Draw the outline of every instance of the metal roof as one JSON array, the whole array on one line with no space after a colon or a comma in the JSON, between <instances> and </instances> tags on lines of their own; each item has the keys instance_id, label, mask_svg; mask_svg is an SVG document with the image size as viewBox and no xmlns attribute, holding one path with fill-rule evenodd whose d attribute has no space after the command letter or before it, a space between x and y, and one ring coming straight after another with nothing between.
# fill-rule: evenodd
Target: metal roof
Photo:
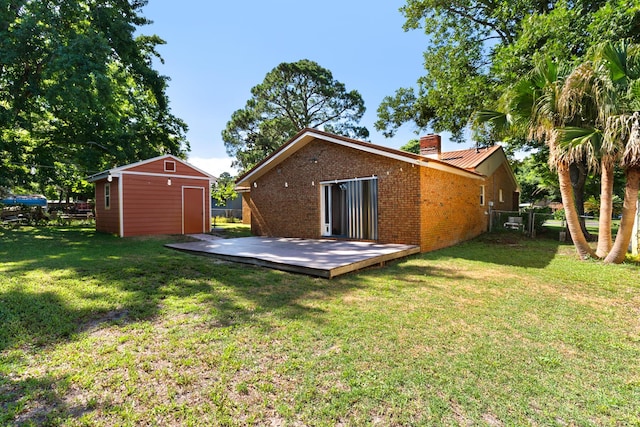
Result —
<instances>
[{"instance_id":1,"label":"metal roof","mask_svg":"<svg viewBox=\"0 0 640 427\"><path fill-rule=\"evenodd\" d=\"M501 148L498 144L490 147L477 149L475 148L441 153L440 160L460 168L471 170L475 169L492 154Z\"/></svg>"}]
</instances>

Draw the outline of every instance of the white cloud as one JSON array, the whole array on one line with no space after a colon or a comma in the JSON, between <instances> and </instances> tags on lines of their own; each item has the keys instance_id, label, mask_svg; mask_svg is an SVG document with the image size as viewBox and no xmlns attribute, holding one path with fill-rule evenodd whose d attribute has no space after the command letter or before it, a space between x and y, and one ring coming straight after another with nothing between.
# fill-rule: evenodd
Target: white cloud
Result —
<instances>
[{"instance_id":1,"label":"white cloud","mask_svg":"<svg viewBox=\"0 0 640 427\"><path fill-rule=\"evenodd\" d=\"M237 175L237 171L231 166L232 160L231 158L212 158L190 157L188 160L188 162L196 167L217 177L223 172L227 172L233 176Z\"/></svg>"}]
</instances>

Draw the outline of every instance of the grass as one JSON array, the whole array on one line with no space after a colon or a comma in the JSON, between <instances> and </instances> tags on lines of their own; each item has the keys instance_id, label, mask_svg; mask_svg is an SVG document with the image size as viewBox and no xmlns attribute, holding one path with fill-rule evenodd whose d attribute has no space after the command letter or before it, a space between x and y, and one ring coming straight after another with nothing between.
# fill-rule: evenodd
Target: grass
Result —
<instances>
[{"instance_id":1,"label":"grass","mask_svg":"<svg viewBox=\"0 0 640 427\"><path fill-rule=\"evenodd\" d=\"M252 236L249 225L244 224L236 222L223 222L221 223L217 223L213 230L211 234L218 235L222 237L230 238L243 237L247 237Z\"/></svg>"},{"instance_id":2,"label":"grass","mask_svg":"<svg viewBox=\"0 0 640 427\"><path fill-rule=\"evenodd\" d=\"M161 245L180 237L121 239L79 227L0 230L0 424L30 425L432 425L640 425L640 288L637 264L609 266L576 260L572 247L550 240L531 240L512 234L490 234L456 247L417 256L329 281L230 263L168 250Z\"/></svg>"}]
</instances>

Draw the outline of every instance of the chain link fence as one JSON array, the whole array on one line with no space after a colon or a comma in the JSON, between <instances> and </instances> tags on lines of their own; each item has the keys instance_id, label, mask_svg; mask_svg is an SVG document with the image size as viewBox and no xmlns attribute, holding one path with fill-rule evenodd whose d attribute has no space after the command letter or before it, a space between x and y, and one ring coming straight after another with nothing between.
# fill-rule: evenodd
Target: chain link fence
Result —
<instances>
[{"instance_id":1,"label":"chain link fence","mask_svg":"<svg viewBox=\"0 0 640 427\"><path fill-rule=\"evenodd\" d=\"M490 222L489 231L509 231L522 233L535 238L539 235L547 235L553 238L557 238L561 241L567 240L566 222L552 213L530 209L522 211L506 211L492 210L490 213Z\"/></svg>"}]
</instances>

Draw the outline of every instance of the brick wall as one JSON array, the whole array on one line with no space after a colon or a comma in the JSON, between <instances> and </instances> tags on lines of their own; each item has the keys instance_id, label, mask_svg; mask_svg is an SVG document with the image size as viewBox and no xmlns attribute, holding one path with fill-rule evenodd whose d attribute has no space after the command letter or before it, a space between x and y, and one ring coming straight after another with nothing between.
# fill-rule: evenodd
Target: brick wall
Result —
<instances>
[{"instance_id":1,"label":"brick wall","mask_svg":"<svg viewBox=\"0 0 640 427\"><path fill-rule=\"evenodd\" d=\"M418 201L419 169L403 162L330 143L314 140L286 159L257 180L257 186L251 186L250 200L245 199L252 209L251 222L253 234L287 237L321 238L320 181L338 180L378 176L378 241L382 243L402 243L419 244L419 206Z\"/></svg>"},{"instance_id":2,"label":"brick wall","mask_svg":"<svg viewBox=\"0 0 640 427\"><path fill-rule=\"evenodd\" d=\"M321 141L315 140L279 164L257 180L257 186L251 186L251 192L243 197L244 206L251 209L251 224L253 234L286 237L321 238L320 182L367 177L374 175L378 177L378 242L383 243L419 244L424 252L452 245L479 235L487 229L487 205L480 206L480 185L489 186L485 180L458 175L430 168L414 166L404 162ZM510 198L512 192L504 189L502 193Z\"/></svg>"},{"instance_id":3,"label":"brick wall","mask_svg":"<svg viewBox=\"0 0 640 427\"><path fill-rule=\"evenodd\" d=\"M252 212L251 208L252 204L251 199L251 194L248 192L240 193L242 198L242 223L247 225L251 225L251 212Z\"/></svg>"},{"instance_id":4,"label":"brick wall","mask_svg":"<svg viewBox=\"0 0 640 427\"><path fill-rule=\"evenodd\" d=\"M493 201L494 204L492 210L508 211L517 210L518 208L519 200L514 199L514 193L517 189L511 180L510 175L507 169L507 165L503 164L494 172L494 174L486 179L486 201ZM502 201L500 201L500 189L502 189Z\"/></svg>"},{"instance_id":5,"label":"brick wall","mask_svg":"<svg viewBox=\"0 0 640 427\"><path fill-rule=\"evenodd\" d=\"M487 206L480 206L480 189L482 184L486 185L486 181L429 168L422 168L420 179L421 197L421 224L420 245L423 252L429 251L453 245L477 236L486 230L488 225L488 217L485 213Z\"/></svg>"}]
</instances>

